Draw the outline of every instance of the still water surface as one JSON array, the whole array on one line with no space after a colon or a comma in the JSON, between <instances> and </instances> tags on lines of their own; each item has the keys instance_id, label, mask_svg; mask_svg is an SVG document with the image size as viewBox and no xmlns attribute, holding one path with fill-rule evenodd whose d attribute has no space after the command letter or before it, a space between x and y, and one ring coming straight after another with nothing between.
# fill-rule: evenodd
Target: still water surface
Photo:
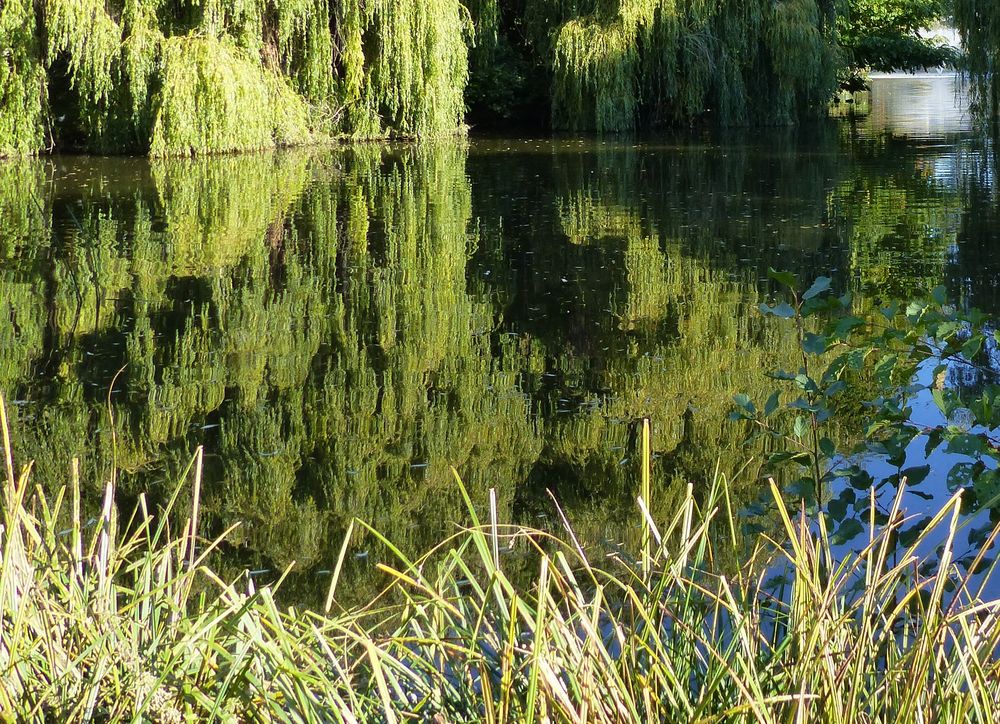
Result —
<instances>
[{"instance_id":1,"label":"still water surface","mask_svg":"<svg viewBox=\"0 0 1000 724\"><path fill-rule=\"evenodd\" d=\"M243 520L218 564L233 576L247 568L266 578L295 560L294 594L309 599L354 515L367 520L412 552L467 518L450 469L456 467L480 504L495 486L502 519L545 524L554 511L545 490L552 489L582 536L591 541L635 539L632 510L637 477L634 419L652 416L658 457L653 507L662 517L671 514L687 480L700 485L717 463L727 474L766 449L743 446L744 430L727 420L734 392L765 398L771 386L763 371L793 364L796 346L786 331L761 319L756 306L768 296L767 267L834 277L836 286L872 299L909 294L945 283L955 302L1000 311L1000 221L988 158L973 137L953 78L877 80L869 115L812 128L675 135L633 140L479 138L417 148L382 146L163 162L64 157L0 165L0 388L11 402L19 457L37 460L37 480L65 480L72 456L80 457L87 479L102 480L117 463L121 502L128 507L142 490L158 498L170 493L198 444L206 450L202 521L208 534ZM378 547L361 537L351 549L352 574L360 587L377 584ZM737 494L750 503L760 493L759 464L737 478ZM931 498L948 496L946 484L930 479Z\"/></svg>"}]
</instances>

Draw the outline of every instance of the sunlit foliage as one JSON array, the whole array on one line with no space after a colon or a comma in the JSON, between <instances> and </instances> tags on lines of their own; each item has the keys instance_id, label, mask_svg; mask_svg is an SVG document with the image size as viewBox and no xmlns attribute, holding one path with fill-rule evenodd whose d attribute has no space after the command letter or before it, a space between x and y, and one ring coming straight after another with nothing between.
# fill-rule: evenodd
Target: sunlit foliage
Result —
<instances>
[{"instance_id":1,"label":"sunlit foliage","mask_svg":"<svg viewBox=\"0 0 1000 724\"><path fill-rule=\"evenodd\" d=\"M934 65L950 60L951 52L920 36L920 28L945 16L943 0L627 0L308 0L197 0L47 0L35 4L11 0L0 11L0 81L0 155L35 153L47 148L174 155L304 144L339 137L424 137L460 132L466 119L604 132L714 120L725 125L789 124L823 112L838 80L849 85L867 71ZM959 0L958 24L971 29L980 13L975 0ZM974 75L984 77L990 62L980 53ZM989 22L975 28L976 38L988 36ZM974 39L970 49L987 47Z\"/></svg>"},{"instance_id":2,"label":"sunlit foliage","mask_svg":"<svg viewBox=\"0 0 1000 724\"><path fill-rule=\"evenodd\" d=\"M463 119L468 15L457 0L344 0L299 0L290 3L267 0L208 0L191 4L173 0L122 0L109 4L92 0L46 0L36 9L31 3L15 0L0 8L0 81L0 155L39 152L50 133L58 145L107 152L151 152L156 155L242 150L304 143L334 136L417 136L459 131Z\"/></svg>"},{"instance_id":3,"label":"sunlit foliage","mask_svg":"<svg viewBox=\"0 0 1000 724\"><path fill-rule=\"evenodd\" d=\"M680 7L667 0L624 0L613 14L598 8L593 14L568 21L559 31L555 46L555 94L553 100L554 124L559 127L620 131L634 127L641 119L674 120L696 117L711 109L719 113L726 124L771 119L779 122L791 120L829 92L832 67L832 37L825 36L815 1L809 0L741 4L739 11L725 3L691 3Z\"/></svg>"},{"instance_id":4,"label":"sunlit foliage","mask_svg":"<svg viewBox=\"0 0 1000 724\"><path fill-rule=\"evenodd\" d=\"M41 149L44 144L44 113L45 81L38 40L35 33L33 3L29 0L7 0L0 8L0 158L7 155L29 153Z\"/></svg>"},{"instance_id":5,"label":"sunlit foliage","mask_svg":"<svg viewBox=\"0 0 1000 724\"><path fill-rule=\"evenodd\" d=\"M512 7L484 1L473 4L484 44L497 43L504 53L518 54L517 37L527 66L546 66L542 74L551 77L551 122L557 128L576 130L621 131L643 126L683 123L708 115L730 126L748 123L789 123L819 110L832 90L837 58L830 6L811 0L783 0L776 2L641 0L588 1L528 0ZM473 74L474 81L500 93L498 71L486 64L487 53ZM531 33L532 23L545 22L551 28L548 39ZM524 75L524 67L507 64L507 74ZM520 78L530 86L533 78Z\"/></svg>"}]
</instances>

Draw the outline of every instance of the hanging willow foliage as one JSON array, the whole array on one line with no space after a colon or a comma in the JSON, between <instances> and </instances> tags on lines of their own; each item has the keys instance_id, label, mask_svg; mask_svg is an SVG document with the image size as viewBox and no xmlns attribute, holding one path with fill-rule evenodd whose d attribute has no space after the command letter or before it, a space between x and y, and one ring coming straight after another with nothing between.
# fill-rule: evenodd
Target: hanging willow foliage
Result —
<instances>
[{"instance_id":1,"label":"hanging willow foliage","mask_svg":"<svg viewBox=\"0 0 1000 724\"><path fill-rule=\"evenodd\" d=\"M794 122L805 113L822 111L835 83L837 56L833 0L455 0L6 0L0 12L0 155L39 152L50 135L57 146L164 155L254 149L340 137L432 136L462 129L471 59L474 77L469 102L529 115L547 101L556 129L622 131L645 125L686 123L708 114L726 124ZM983 0L958 0L971 24L992 11ZM976 31L987 38L989 23ZM976 77L991 76L986 65Z\"/></svg>"},{"instance_id":2,"label":"hanging willow foliage","mask_svg":"<svg viewBox=\"0 0 1000 724\"><path fill-rule=\"evenodd\" d=\"M437 133L455 128L464 113L464 91L468 71L465 32L469 26L465 12L456 0L350 0L341 4L338 19L347 40L343 60L348 80L347 99L354 102L350 125L354 134L379 135L381 125L387 122L414 134Z\"/></svg>"},{"instance_id":3,"label":"hanging willow foliage","mask_svg":"<svg viewBox=\"0 0 1000 724\"><path fill-rule=\"evenodd\" d=\"M993 0L955 0L954 11L955 24L962 36L966 52L965 56L966 68L971 84L973 109L982 120L992 124L1000 123L1000 79L996 76L1000 67L1000 5Z\"/></svg>"},{"instance_id":4,"label":"hanging willow foliage","mask_svg":"<svg viewBox=\"0 0 1000 724\"><path fill-rule=\"evenodd\" d=\"M172 38L163 44L162 86L153 105L157 108L149 152L154 156L195 154L200 152L260 149L275 145L305 144L310 138L308 110L304 101L275 72L261 69L225 41L185 36Z\"/></svg>"},{"instance_id":5,"label":"hanging willow foliage","mask_svg":"<svg viewBox=\"0 0 1000 724\"><path fill-rule=\"evenodd\" d=\"M110 0L6 0L0 11L0 156L42 151L47 130L52 132L58 144L80 146L103 152L141 151L158 155L253 149L306 142L333 136L418 136L453 132L461 128L467 72L466 39L472 24L459 0Z\"/></svg>"},{"instance_id":6,"label":"hanging willow foliage","mask_svg":"<svg viewBox=\"0 0 1000 724\"><path fill-rule=\"evenodd\" d=\"M34 14L31 0L6 0L0 7L0 157L31 152L43 146L45 79L34 29Z\"/></svg>"},{"instance_id":7,"label":"hanging willow foliage","mask_svg":"<svg viewBox=\"0 0 1000 724\"><path fill-rule=\"evenodd\" d=\"M803 109L816 108L832 89L835 76L835 42L816 0L689 0L619 0L615 3L597 3L593 11L570 19L561 26L554 45L553 123L556 127L580 130L623 131L645 122L683 121L714 110L725 124L770 121L782 123L794 120Z\"/></svg>"}]
</instances>

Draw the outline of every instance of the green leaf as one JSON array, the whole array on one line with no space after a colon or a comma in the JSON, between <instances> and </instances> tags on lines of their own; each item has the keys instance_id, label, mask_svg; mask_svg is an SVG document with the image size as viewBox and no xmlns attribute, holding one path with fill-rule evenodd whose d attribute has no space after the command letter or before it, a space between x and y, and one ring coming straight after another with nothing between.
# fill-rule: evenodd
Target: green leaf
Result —
<instances>
[{"instance_id":1,"label":"green leaf","mask_svg":"<svg viewBox=\"0 0 1000 724\"><path fill-rule=\"evenodd\" d=\"M794 291L798 285L796 277L793 273L785 271L779 272L772 268L769 268L768 273L768 277L782 285Z\"/></svg>"},{"instance_id":2,"label":"green leaf","mask_svg":"<svg viewBox=\"0 0 1000 724\"><path fill-rule=\"evenodd\" d=\"M814 413L819 411L819 407L810 403L810 401L803 397L800 397L786 405L790 409L800 410L805 412Z\"/></svg>"},{"instance_id":3,"label":"green leaf","mask_svg":"<svg viewBox=\"0 0 1000 724\"><path fill-rule=\"evenodd\" d=\"M930 471L930 465L923 465L921 466L910 467L901 471L901 477L906 477L908 486L915 486L920 484L926 478Z\"/></svg>"},{"instance_id":4,"label":"green leaf","mask_svg":"<svg viewBox=\"0 0 1000 724\"><path fill-rule=\"evenodd\" d=\"M972 480L974 468L974 463L966 462L962 462L953 466L947 475L946 481L949 492L954 492L963 487Z\"/></svg>"},{"instance_id":5,"label":"green leaf","mask_svg":"<svg viewBox=\"0 0 1000 724\"><path fill-rule=\"evenodd\" d=\"M931 396L933 400L938 408L946 418L950 418L954 412L959 406L955 393L951 390L935 388L931 390Z\"/></svg>"},{"instance_id":6,"label":"green leaf","mask_svg":"<svg viewBox=\"0 0 1000 724\"><path fill-rule=\"evenodd\" d=\"M795 309L787 303L782 303L773 307L767 305L762 303L759 308L762 314L766 315L773 315L785 319L794 317L796 313Z\"/></svg>"},{"instance_id":7,"label":"green leaf","mask_svg":"<svg viewBox=\"0 0 1000 724\"><path fill-rule=\"evenodd\" d=\"M784 489L786 494L793 498L799 498L808 502L811 509L815 502L815 481L810 477L801 477L788 484Z\"/></svg>"},{"instance_id":8,"label":"green leaf","mask_svg":"<svg viewBox=\"0 0 1000 724\"><path fill-rule=\"evenodd\" d=\"M833 458L836 454L836 449L834 443L830 438L825 437L821 439L819 444L821 452L828 458Z\"/></svg>"},{"instance_id":9,"label":"green leaf","mask_svg":"<svg viewBox=\"0 0 1000 724\"><path fill-rule=\"evenodd\" d=\"M766 401L764 409L764 416L767 417L774 413L778 409L780 393L778 391L774 391Z\"/></svg>"},{"instance_id":10,"label":"green leaf","mask_svg":"<svg viewBox=\"0 0 1000 724\"><path fill-rule=\"evenodd\" d=\"M874 485L874 479L871 474L864 470L859 470L850 476L849 477L849 482L852 487L858 490L866 490L870 488Z\"/></svg>"},{"instance_id":11,"label":"green leaf","mask_svg":"<svg viewBox=\"0 0 1000 724\"><path fill-rule=\"evenodd\" d=\"M862 524L852 517L841 522L830 537L831 544L836 545L842 545L852 540L864 531Z\"/></svg>"},{"instance_id":12,"label":"green leaf","mask_svg":"<svg viewBox=\"0 0 1000 724\"><path fill-rule=\"evenodd\" d=\"M954 336L963 326L960 322L954 321L945 322L937 326L935 333L935 336L940 339L945 340ZM957 341L952 340L952 344Z\"/></svg>"},{"instance_id":13,"label":"green leaf","mask_svg":"<svg viewBox=\"0 0 1000 724\"><path fill-rule=\"evenodd\" d=\"M807 318L825 312L839 311L841 308L839 302L835 299L819 297L815 297L803 302L800 308L800 313L803 318Z\"/></svg>"},{"instance_id":14,"label":"green leaf","mask_svg":"<svg viewBox=\"0 0 1000 724\"><path fill-rule=\"evenodd\" d=\"M756 413L756 409L752 401L748 395L743 393L734 395L734 400L735 404L752 415Z\"/></svg>"},{"instance_id":15,"label":"green leaf","mask_svg":"<svg viewBox=\"0 0 1000 724\"><path fill-rule=\"evenodd\" d=\"M986 525L971 529L968 534L968 540L970 545L976 548L982 547L992 532L993 525L989 524L984 524Z\"/></svg>"},{"instance_id":16,"label":"green leaf","mask_svg":"<svg viewBox=\"0 0 1000 724\"><path fill-rule=\"evenodd\" d=\"M927 435L927 441L924 453L925 457L929 456L930 454L940 446L944 439L944 434L942 428L933 428Z\"/></svg>"},{"instance_id":17,"label":"green leaf","mask_svg":"<svg viewBox=\"0 0 1000 724\"><path fill-rule=\"evenodd\" d=\"M972 413L975 419L976 424L993 428L994 406L995 395L989 390L984 390L984 394L969 403L968 408Z\"/></svg>"},{"instance_id":18,"label":"green leaf","mask_svg":"<svg viewBox=\"0 0 1000 724\"><path fill-rule=\"evenodd\" d=\"M814 392L818 390L818 388L814 380L804 373L800 373L795 376L796 385L806 392Z\"/></svg>"},{"instance_id":19,"label":"green leaf","mask_svg":"<svg viewBox=\"0 0 1000 724\"><path fill-rule=\"evenodd\" d=\"M837 380L827 387L824 393L827 397L832 397L847 388L847 383L843 380Z\"/></svg>"},{"instance_id":20,"label":"green leaf","mask_svg":"<svg viewBox=\"0 0 1000 724\"><path fill-rule=\"evenodd\" d=\"M967 569L969 573L976 574L988 569L993 565L995 557L991 556L985 556L976 563L976 555L969 554L958 561L961 565Z\"/></svg>"},{"instance_id":21,"label":"green leaf","mask_svg":"<svg viewBox=\"0 0 1000 724\"><path fill-rule=\"evenodd\" d=\"M809 424L807 418L800 416L796 418L794 425L794 435L799 438L803 438L807 433L809 429Z\"/></svg>"},{"instance_id":22,"label":"green leaf","mask_svg":"<svg viewBox=\"0 0 1000 724\"><path fill-rule=\"evenodd\" d=\"M963 433L955 436L950 439L946 450L948 453L972 456L980 455L986 451L986 444L981 436L967 433Z\"/></svg>"},{"instance_id":23,"label":"green leaf","mask_svg":"<svg viewBox=\"0 0 1000 724\"><path fill-rule=\"evenodd\" d=\"M944 305L947 301L947 291L944 285L938 285L931 292L932 299L939 305Z\"/></svg>"},{"instance_id":24,"label":"green leaf","mask_svg":"<svg viewBox=\"0 0 1000 724\"><path fill-rule=\"evenodd\" d=\"M847 316L839 319L834 327L833 336L839 339L846 339L853 330L860 326L864 326L864 321L857 317L853 316Z\"/></svg>"},{"instance_id":25,"label":"green leaf","mask_svg":"<svg viewBox=\"0 0 1000 724\"><path fill-rule=\"evenodd\" d=\"M848 501L843 499L838 498L829 501L827 505L827 513L836 521L840 521L844 519L848 508Z\"/></svg>"},{"instance_id":26,"label":"green leaf","mask_svg":"<svg viewBox=\"0 0 1000 724\"><path fill-rule=\"evenodd\" d=\"M827 340L824 336L811 333L806 333L803 340L802 347L807 354L812 354L819 355L825 352L827 348Z\"/></svg>"},{"instance_id":27,"label":"green leaf","mask_svg":"<svg viewBox=\"0 0 1000 724\"><path fill-rule=\"evenodd\" d=\"M980 504L985 504L1000 493L1000 474L995 470L986 470L977 477L973 486L976 496Z\"/></svg>"},{"instance_id":28,"label":"green leaf","mask_svg":"<svg viewBox=\"0 0 1000 724\"><path fill-rule=\"evenodd\" d=\"M823 276L816 279L810 287L803 295L803 300L809 300L829 290L831 286L831 278Z\"/></svg>"},{"instance_id":29,"label":"green leaf","mask_svg":"<svg viewBox=\"0 0 1000 724\"><path fill-rule=\"evenodd\" d=\"M769 455L768 460L768 465L774 469L784 463L790 462L795 463L803 467L808 467L811 463L811 457L808 453L802 452L779 451Z\"/></svg>"},{"instance_id":30,"label":"green leaf","mask_svg":"<svg viewBox=\"0 0 1000 724\"><path fill-rule=\"evenodd\" d=\"M898 359L895 354L890 354L879 360L874 369L874 374L880 385L886 388L891 386L892 374Z\"/></svg>"},{"instance_id":31,"label":"green leaf","mask_svg":"<svg viewBox=\"0 0 1000 724\"><path fill-rule=\"evenodd\" d=\"M971 361L978 355L982 348L984 340L983 335L974 335L964 343L961 349L962 354L966 359Z\"/></svg>"},{"instance_id":32,"label":"green leaf","mask_svg":"<svg viewBox=\"0 0 1000 724\"><path fill-rule=\"evenodd\" d=\"M910 548L917 540L921 534L927 527L932 520L930 516L925 516L905 530L900 532L898 539L901 546L905 548Z\"/></svg>"}]
</instances>

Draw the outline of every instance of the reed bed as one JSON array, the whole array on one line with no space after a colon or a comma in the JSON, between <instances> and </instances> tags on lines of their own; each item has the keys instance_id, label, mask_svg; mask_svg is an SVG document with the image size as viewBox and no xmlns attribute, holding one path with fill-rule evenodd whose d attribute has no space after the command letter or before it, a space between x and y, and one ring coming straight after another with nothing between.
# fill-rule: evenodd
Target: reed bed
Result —
<instances>
[{"instance_id":1,"label":"reed bed","mask_svg":"<svg viewBox=\"0 0 1000 724\"><path fill-rule=\"evenodd\" d=\"M981 599L991 568L972 578L952 562L952 542L959 523L959 496L947 504L910 548L897 548L895 534L906 519L898 496L887 527L870 526L866 545L858 552L836 556L821 521L790 510L774 486L776 535L762 539L751 554L725 565L742 546L725 479L717 475L709 491L690 488L673 520L651 520L648 436L642 445L646 463L637 498L638 550L589 550L580 545L567 522L562 536L500 522L492 507L481 519L468 497L468 524L421 557L411 560L370 528L394 557L382 564L387 590L365 606L345 609L338 604L340 574L352 536L366 527L356 520L338 552L323 612L280 606L273 586L255 589L248 577L224 581L205 564L218 542L197 538L201 454L198 450L186 477L196 488L191 509L178 510L177 496L153 511L143 498L128 518L116 511L113 476L104 487L101 517L92 525L81 519L81 482L72 470L66 487L54 495L33 484L30 465L16 471L3 416L4 466L0 575L0 715L8 720L253 721L804 721L812 719L840 722L969 720L991 721L1000 707L998 602ZM939 563L929 575L916 552L931 534L944 541ZM508 551L519 547L532 553L530 581L508 571ZM784 588L765 583L777 572L785 572Z\"/></svg>"}]
</instances>

